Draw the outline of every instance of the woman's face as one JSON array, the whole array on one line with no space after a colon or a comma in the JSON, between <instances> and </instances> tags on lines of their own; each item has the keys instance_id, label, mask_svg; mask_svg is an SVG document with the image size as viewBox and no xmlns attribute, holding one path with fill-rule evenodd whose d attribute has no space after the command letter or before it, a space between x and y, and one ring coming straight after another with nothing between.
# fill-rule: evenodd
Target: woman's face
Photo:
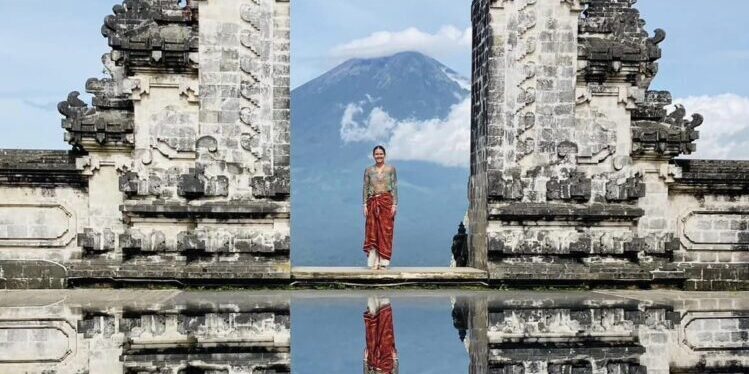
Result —
<instances>
[{"instance_id":1,"label":"woman's face","mask_svg":"<svg viewBox=\"0 0 749 374\"><path fill-rule=\"evenodd\" d=\"M373 155L376 163L379 164L380 164L384 163L386 156L385 152L383 150L379 149L378 149L376 150L375 150Z\"/></svg>"}]
</instances>

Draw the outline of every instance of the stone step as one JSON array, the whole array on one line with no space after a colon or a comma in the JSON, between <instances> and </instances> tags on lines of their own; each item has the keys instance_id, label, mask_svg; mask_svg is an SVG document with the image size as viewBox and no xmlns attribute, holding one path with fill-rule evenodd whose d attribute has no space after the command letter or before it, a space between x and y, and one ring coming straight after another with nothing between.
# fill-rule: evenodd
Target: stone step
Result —
<instances>
[{"instance_id":1,"label":"stone step","mask_svg":"<svg viewBox=\"0 0 749 374\"><path fill-rule=\"evenodd\" d=\"M443 283L485 283L488 278L487 272L472 268L428 267L394 267L387 270L373 270L363 267L292 267L292 281L304 283L410 283L438 282Z\"/></svg>"}]
</instances>

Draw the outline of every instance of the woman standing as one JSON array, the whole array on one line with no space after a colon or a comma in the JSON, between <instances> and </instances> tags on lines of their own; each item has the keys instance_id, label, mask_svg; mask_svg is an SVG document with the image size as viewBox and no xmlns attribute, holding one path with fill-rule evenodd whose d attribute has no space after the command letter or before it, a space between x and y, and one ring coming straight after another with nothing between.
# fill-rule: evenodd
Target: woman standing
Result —
<instances>
[{"instance_id":1,"label":"woman standing","mask_svg":"<svg viewBox=\"0 0 749 374\"><path fill-rule=\"evenodd\" d=\"M392 255L392 247L394 224L398 201L397 184L397 175L394 167L385 163L386 151L383 146L376 146L373 150L375 165L367 168L364 174L363 200L364 204L364 214L366 218L366 224L364 250L368 257L368 266L375 270L385 269L389 266Z\"/></svg>"}]
</instances>

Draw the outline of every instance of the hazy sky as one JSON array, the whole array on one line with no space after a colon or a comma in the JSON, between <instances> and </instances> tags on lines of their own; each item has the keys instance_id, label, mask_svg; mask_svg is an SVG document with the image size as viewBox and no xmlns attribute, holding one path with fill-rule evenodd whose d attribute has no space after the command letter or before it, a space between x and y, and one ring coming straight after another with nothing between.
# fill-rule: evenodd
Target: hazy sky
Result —
<instances>
[{"instance_id":1,"label":"hazy sky","mask_svg":"<svg viewBox=\"0 0 749 374\"><path fill-rule=\"evenodd\" d=\"M66 148L55 107L71 90L82 90L86 79L102 73L100 57L108 49L100 31L103 18L111 12L114 0L0 0L0 101L0 148ZM749 75L745 71L749 63L749 24L745 19L749 6L747 0L721 0L718 7L707 7L705 0L641 0L637 3L650 30L659 27L668 31L660 72L653 88L670 90L678 98L692 106L688 110L702 112L706 117L700 149L703 157L749 158ZM292 82L296 87L348 58L377 56L417 48L467 76L470 70L470 0L292 0Z\"/></svg>"}]
</instances>

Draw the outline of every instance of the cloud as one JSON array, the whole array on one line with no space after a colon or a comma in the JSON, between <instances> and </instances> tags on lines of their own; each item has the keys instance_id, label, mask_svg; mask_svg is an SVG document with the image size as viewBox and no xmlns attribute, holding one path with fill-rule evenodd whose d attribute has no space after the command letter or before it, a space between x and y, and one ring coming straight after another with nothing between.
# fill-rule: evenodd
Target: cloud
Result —
<instances>
[{"instance_id":1,"label":"cloud","mask_svg":"<svg viewBox=\"0 0 749 374\"><path fill-rule=\"evenodd\" d=\"M342 118L340 132L342 140L347 143L351 142L374 141L380 140L386 138L397 124L395 120L386 112L378 107L373 109L363 123L358 122L356 118L364 113L363 107L359 104L352 103L347 105Z\"/></svg>"},{"instance_id":2,"label":"cloud","mask_svg":"<svg viewBox=\"0 0 749 374\"><path fill-rule=\"evenodd\" d=\"M691 156L692 158L709 159L749 159L749 98L731 94L724 94L715 96L700 96L675 99L674 102L684 105L690 113L701 113L704 117L706 122L698 129L701 138L697 141L697 152Z\"/></svg>"},{"instance_id":3,"label":"cloud","mask_svg":"<svg viewBox=\"0 0 749 374\"><path fill-rule=\"evenodd\" d=\"M444 26L435 33L431 34L413 27L400 31L393 32L389 31L382 31L376 32L364 38L354 40L347 43L338 45L331 50L332 57L340 61L352 58L371 58L388 56L399 52L414 51L420 52L438 59L445 58L457 54L470 54L472 39L472 29L468 28L462 30L454 26Z\"/></svg>"},{"instance_id":4,"label":"cloud","mask_svg":"<svg viewBox=\"0 0 749 374\"><path fill-rule=\"evenodd\" d=\"M433 162L446 166L453 166L468 167L470 151L470 115L471 111L470 98L467 98L452 107L447 117L443 120L435 119L427 121L407 121L398 123L394 128L392 135L388 141L389 151L395 159Z\"/></svg>"},{"instance_id":5,"label":"cloud","mask_svg":"<svg viewBox=\"0 0 749 374\"><path fill-rule=\"evenodd\" d=\"M435 119L423 121L413 120L397 121L381 108L375 107L365 118L362 103L353 103L348 105L342 117L341 124L341 137L344 142L381 141L385 143L388 150L389 157L394 160L422 161L430 162L449 167L467 167L469 163L470 145L470 98L466 98L459 103L454 105L445 119Z\"/></svg>"},{"instance_id":6,"label":"cloud","mask_svg":"<svg viewBox=\"0 0 749 374\"><path fill-rule=\"evenodd\" d=\"M348 104L341 121L341 138L346 142L381 142L387 145L389 158L397 160L426 161L449 167L467 167L469 163L470 145L470 99L466 98L461 102L453 106L448 116L444 119L434 119L425 121L411 120L397 121L380 107L376 107L367 114L364 108L366 102ZM716 96L703 96L675 99L674 102L684 105L689 112L702 114L705 118L705 122L699 129L698 151L690 157L705 159L749 159L749 98L731 94L725 94Z\"/></svg>"}]
</instances>

